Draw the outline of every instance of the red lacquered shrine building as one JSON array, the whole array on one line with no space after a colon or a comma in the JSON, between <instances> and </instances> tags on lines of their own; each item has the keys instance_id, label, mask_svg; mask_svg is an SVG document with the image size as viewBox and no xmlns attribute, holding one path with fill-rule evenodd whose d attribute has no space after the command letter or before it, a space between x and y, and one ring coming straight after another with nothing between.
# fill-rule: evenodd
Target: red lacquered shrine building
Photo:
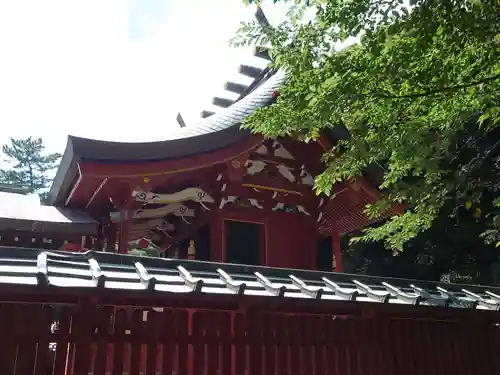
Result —
<instances>
[{"instance_id":1,"label":"red lacquered shrine building","mask_svg":"<svg viewBox=\"0 0 500 375\"><path fill-rule=\"evenodd\" d=\"M171 140L149 143L117 143L70 137L50 194L53 205L86 211L101 222L100 234L95 241L97 247L126 253L140 239L153 242L164 256L186 256L190 241L196 260L311 269L331 269L333 253L337 269L341 270L340 235L366 226L372 222L363 212L367 204L377 200L378 194L375 181L367 175L347 183L337 184L331 197L319 197L313 192L314 177L323 170L321 156L336 140L336 132L325 133L318 142L303 143L291 138L268 140L239 129L241 123L258 108L274 101L284 78L283 73L242 66L240 72L254 78L254 83L247 87L229 82L225 87L242 95L235 103L216 97L213 102L227 107L202 119L198 125L181 129Z\"/></svg>"},{"instance_id":2,"label":"red lacquered shrine building","mask_svg":"<svg viewBox=\"0 0 500 375\"><path fill-rule=\"evenodd\" d=\"M377 170L369 170L352 181L335 185L331 197L316 196L313 191L313 177L322 171L321 155L338 140L350 135L340 126L324 133L317 142L302 143L292 138L268 140L240 129L240 124L258 108L273 103L285 78L283 72L241 65L240 72L254 81L249 85L227 82L226 89L240 95L237 101L214 97L213 103L222 108L215 113L204 112L198 125L186 126L178 115L179 131L170 140L150 143L117 143L70 137L50 193L51 207L32 220L24 215L4 213L1 223L7 234L20 228L11 220L22 218L23 227L17 236L35 237L29 228L40 228L38 235L68 231L76 251L53 251L51 246L34 249L0 246L0 330L5 336L0 342L0 373L4 375L154 375L303 375L500 374L500 288L449 284L344 274L342 270L340 236L372 223L362 212L367 204L378 200ZM41 214L55 209L69 218L79 212L88 215L85 226L77 226L77 221ZM401 212L396 206L385 214L388 218Z\"/></svg>"}]
</instances>

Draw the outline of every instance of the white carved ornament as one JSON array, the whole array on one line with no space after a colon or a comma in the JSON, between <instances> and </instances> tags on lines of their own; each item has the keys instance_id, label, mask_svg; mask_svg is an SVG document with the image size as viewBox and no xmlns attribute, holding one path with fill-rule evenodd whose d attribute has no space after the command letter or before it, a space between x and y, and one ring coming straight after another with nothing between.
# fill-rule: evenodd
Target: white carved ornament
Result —
<instances>
[{"instance_id":1,"label":"white carved ornament","mask_svg":"<svg viewBox=\"0 0 500 375\"><path fill-rule=\"evenodd\" d=\"M266 155L268 154L268 150L266 146L265 145L261 145L260 147L255 150L255 152L262 155Z\"/></svg>"},{"instance_id":2,"label":"white carved ornament","mask_svg":"<svg viewBox=\"0 0 500 375\"><path fill-rule=\"evenodd\" d=\"M186 217L195 217L195 210L188 207L181 203L177 203L171 204L158 208L154 209L141 209L134 211L131 218L134 219L154 219L163 218L169 215L173 215L181 218L184 222L189 223ZM120 212L111 212L110 215L112 222L120 222Z\"/></svg>"},{"instance_id":3,"label":"white carved ornament","mask_svg":"<svg viewBox=\"0 0 500 375\"><path fill-rule=\"evenodd\" d=\"M310 213L306 210L306 208L301 205L292 206L288 206L281 202L278 202L272 209L272 211L285 211L290 210L298 212L303 214L310 217Z\"/></svg>"},{"instance_id":4,"label":"white carved ornament","mask_svg":"<svg viewBox=\"0 0 500 375\"><path fill-rule=\"evenodd\" d=\"M147 204L165 204L182 202L187 201L192 201L200 203L204 209L209 210L205 203L214 203L214 199L207 193L203 189L196 187L190 187L180 191L169 194L160 194L152 192L146 192L141 190L137 190L132 193L136 201L141 202Z\"/></svg>"},{"instance_id":5,"label":"white carved ornament","mask_svg":"<svg viewBox=\"0 0 500 375\"><path fill-rule=\"evenodd\" d=\"M247 172L245 172L249 175L254 175L259 173L264 170L267 165L267 163L263 161L253 160L246 160L248 161L244 164L247 168Z\"/></svg>"},{"instance_id":6,"label":"white carved ornament","mask_svg":"<svg viewBox=\"0 0 500 375\"><path fill-rule=\"evenodd\" d=\"M293 160L294 158L292 154L287 150L286 149L282 144L277 141L273 141L273 146L272 144L274 155L274 156L279 157L285 159L289 159Z\"/></svg>"},{"instance_id":7,"label":"white carved ornament","mask_svg":"<svg viewBox=\"0 0 500 375\"><path fill-rule=\"evenodd\" d=\"M227 204L236 203L240 198L236 196L229 196L226 198L222 198L220 203L219 205L219 209L225 208L223 207L227 205ZM247 200L250 206L260 209L264 209L264 208L260 202L256 199L252 198L249 198L245 200Z\"/></svg>"}]
</instances>

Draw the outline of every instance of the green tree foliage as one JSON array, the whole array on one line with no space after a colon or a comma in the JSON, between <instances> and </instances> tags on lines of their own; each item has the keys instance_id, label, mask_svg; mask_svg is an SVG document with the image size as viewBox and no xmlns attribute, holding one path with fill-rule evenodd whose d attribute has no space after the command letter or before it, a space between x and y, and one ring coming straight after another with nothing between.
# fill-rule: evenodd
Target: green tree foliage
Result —
<instances>
[{"instance_id":1,"label":"green tree foliage","mask_svg":"<svg viewBox=\"0 0 500 375\"><path fill-rule=\"evenodd\" d=\"M492 246L484 243L481 235L485 230L486 220L476 220L469 210L462 206L452 217L446 216L446 208L453 210L457 209L451 206L444 208L444 212L435 219L431 228L421 233L406 243L404 252L389 253L382 242L348 244L348 238L359 235L355 232L345 239L343 246L347 249L343 257L345 271L352 273L364 273L372 275L439 281L442 275L449 274L454 282L492 284L499 285L500 267L498 252L492 250Z\"/></svg>"},{"instance_id":2,"label":"green tree foliage","mask_svg":"<svg viewBox=\"0 0 500 375\"><path fill-rule=\"evenodd\" d=\"M26 188L27 191L33 193L40 193L43 199L46 190L50 185L52 180L50 175L53 169L57 167L61 155L57 153L45 154L45 147L41 138L35 138L29 137L25 139L10 139L10 144L2 146L2 150L9 169L0 169L0 182L11 184Z\"/></svg>"},{"instance_id":3,"label":"green tree foliage","mask_svg":"<svg viewBox=\"0 0 500 375\"><path fill-rule=\"evenodd\" d=\"M252 44L269 46L275 67L285 69L290 75L276 103L255 113L246 125L250 130L272 137L294 135L306 140L317 138L325 129L341 123L348 128L352 137L346 141L339 141L331 151L325 155L326 171L316 178L316 190L329 195L333 183L362 174L367 165L378 165L384 172L382 185L383 200L367 208L368 213L375 216L394 202L405 204L409 208L404 214L387 221L384 225L366 230L362 239L368 241L384 241L386 246L400 250L408 240L429 229L443 211L452 216L458 207L477 208L476 215L488 221L488 228L481 234L486 241L499 244L500 220L498 213L500 180L499 138L491 135L500 122L500 2L483 0L412 0L407 5L401 0L313 0L295 2L287 21L273 28L253 22L243 24L233 42L235 46ZM315 8L316 16L311 22L299 22L308 6ZM350 38L356 38L357 42L346 48L338 48ZM455 209L447 210L450 201Z\"/></svg>"},{"instance_id":4,"label":"green tree foliage","mask_svg":"<svg viewBox=\"0 0 500 375\"><path fill-rule=\"evenodd\" d=\"M427 231L419 233L416 237L407 242L403 253L395 252L394 254L387 252L381 242L349 244L345 241L342 247L349 250L344 258L346 271L366 273L374 275L433 280L439 280L443 274L449 274L454 281L468 283L476 283L500 285L500 257L491 244L485 243L484 236L490 232L491 220L490 215L483 215L482 212L495 212L492 199L486 196L491 193L487 185L492 181L496 182L500 180L499 166L488 163L478 171L476 183L484 195L479 204L468 200L465 205L461 199L447 199L433 225ZM500 127L484 134L478 130L475 122L470 122L468 131L463 134L461 152L455 155L455 165L460 169L476 160L484 160L484 156L500 138ZM354 233L350 237L359 235Z\"/></svg>"}]
</instances>

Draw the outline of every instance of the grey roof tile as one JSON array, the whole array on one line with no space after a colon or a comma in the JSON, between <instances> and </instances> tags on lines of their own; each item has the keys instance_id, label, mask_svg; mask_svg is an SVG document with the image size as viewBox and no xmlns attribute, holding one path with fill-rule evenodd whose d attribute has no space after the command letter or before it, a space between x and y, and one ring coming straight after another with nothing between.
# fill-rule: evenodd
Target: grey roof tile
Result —
<instances>
[{"instance_id":1,"label":"grey roof tile","mask_svg":"<svg viewBox=\"0 0 500 375\"><path fill-rule=\"evenodd\" d=\"M384 278L336 273L332 273L204 262L140 257L96 252L78 253L46 252L42 250L11 248L2 247L0 251L0 283L36 285L42 287L50 285L63 288L80 287L102 287L111 289L152 290L169 293L188 293L194 290L209 294L237 294L245 296L254 296L362 302L477 309L498 311L500 307L500 289L493 287L470 285L447 284L422 281Z\"/></svg>"},{"instance_id":2,"label":"grey roof tile","mask_svg":"<svg viewBox=\"0 0 500 375\"><path fill-rule=\"evenodd\" d=\"M279 71L264 78L262 83L253 91L229 107L221 110L209 117L200 119L194 125L182 128L177 128L167 136L167 140L162 141L145 143L131 143L111 142L81 138L71 136L70 141L74 154L81 158L92 160L127 160L131 158L138 160L142 160L185 156L182 153L194 154L208 150L196 150L192 141L189 148L182 141L190 138L239 127L255 110L268 104L273 100L273 94L282 85L286 78L286 73ZM215 142L202 142L204 149L209 143L211 148L224 147ZM177 148L175 144L179 143Z\"/></svg>"},{"instance_id":3,"label":"grey roof tile","mask_svg":"<svg viewBox=\"0 0 500 375\"><path fill-rule=\"evenodd\" d=\"M186 157L226 147L243 138L248 136L248 132L239 130L240 126L255 110L272 102L274 92L279 89L286 79L286 74L282 71L275 72L264 70L265 76L261 79L253 90L229 107L221 110L209 117L201 118L192 126L181 128L167 134L165 140L153 142L136 143L113 142L82 138L72 136L68 137L68 143L58 170L49 193L49 203L55 205L62 204L66 193L70 187L73 174L68 172L75 169L77 164L82 160L122 162L143 162L164 160L171 158Z\"/></svg>"}]
</instances>

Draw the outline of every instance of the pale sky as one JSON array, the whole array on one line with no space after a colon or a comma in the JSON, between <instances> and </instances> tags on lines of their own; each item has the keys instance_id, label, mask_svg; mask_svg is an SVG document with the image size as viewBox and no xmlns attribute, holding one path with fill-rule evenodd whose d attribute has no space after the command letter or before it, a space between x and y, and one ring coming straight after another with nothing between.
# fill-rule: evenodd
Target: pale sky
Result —
<instances>
[{"instance_id":1,"label":"pale sky","mask_svg":"<svg viewBox=\"0 0 500 375\"><path fill-rule=\"evenodd\" d=\"M234 34L241 20L253 17L254 8L246 8L240 0L0 0L0 144L6 143L9 137L42 137L50 152L63 152L68 134L91 138L120 141L147 141L169 139L168 132L177 127L176 115L180 110L189 127L198 117L201 110L210 108L211 97L223 93L224 80L243 77L237 75L237 65L252 61L250 50L232 50L226 41ZM266 6L266 15L273 20L281 18L285 11L274 6Z\"/></svg>"}]
</instances>

